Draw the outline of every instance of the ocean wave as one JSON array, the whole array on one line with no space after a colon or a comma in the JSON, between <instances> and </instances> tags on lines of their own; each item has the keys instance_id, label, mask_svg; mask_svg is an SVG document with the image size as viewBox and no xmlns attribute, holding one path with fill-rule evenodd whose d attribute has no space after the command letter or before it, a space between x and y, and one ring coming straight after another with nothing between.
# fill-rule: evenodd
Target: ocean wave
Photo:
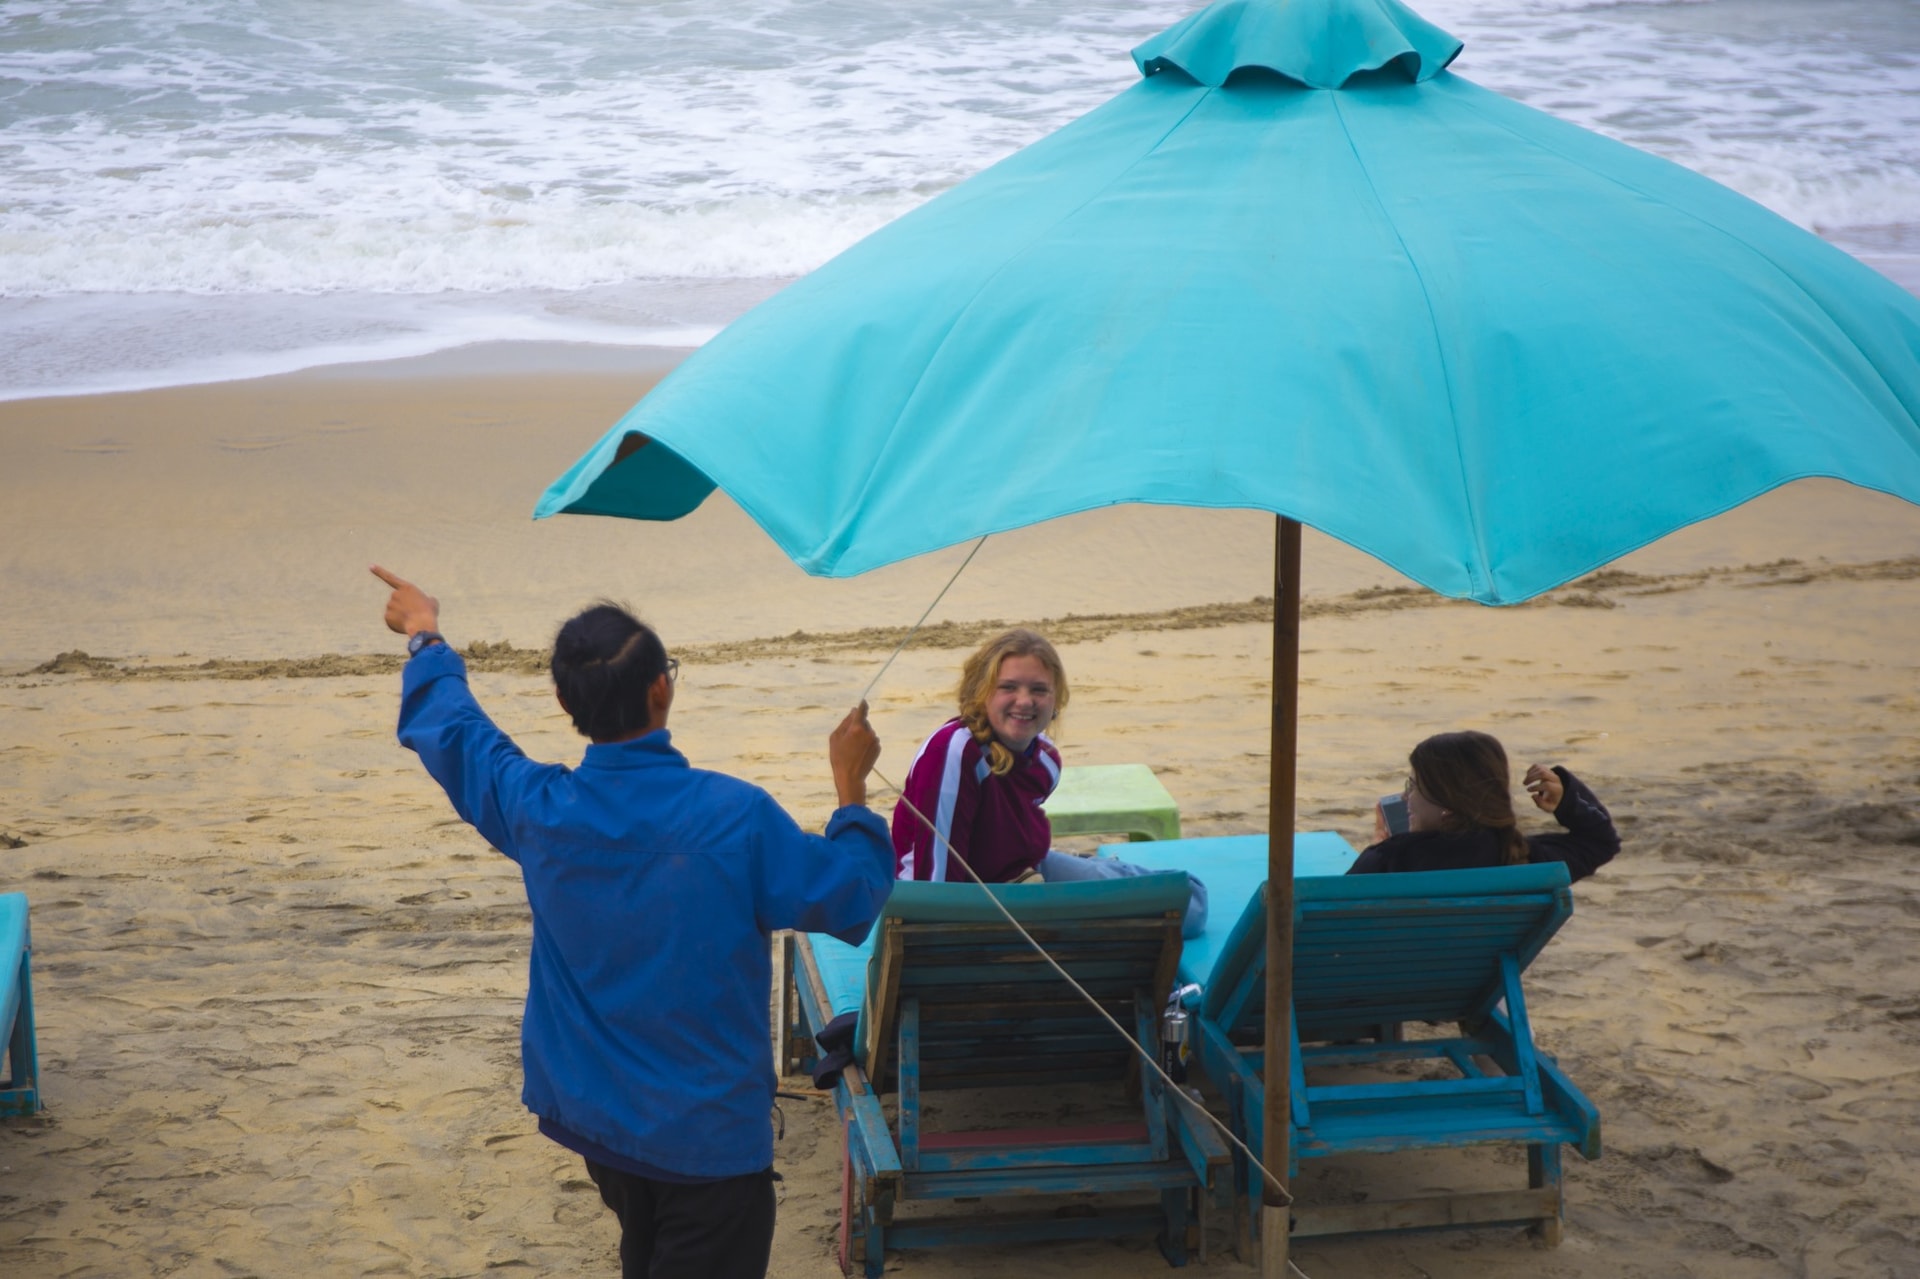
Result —
<instances>
[{"instance_id":1,"label":"ocean wave","mask_svg":"<svg viewBox=\"0 0 1920 1279\"><path fill-rule=\"evenodd\" d=\"M87 217L69 210L12 210L0 214L0 297L48 298L71 294L265 294L495 292L524 289L579 290L651 278L769 278L802 275L936 193L938 186L868 195L742 195L678 208L591 197L569 190L509 194L463 189L429 176L412 188L398 180L305 210L275 208L268 200L179 198L142 216ZM1920 171L1828 162L1805 144L1760 138L1710 154L1675 145L1673 157L1805 227L1823 229L1920 223Z\"/></svg>"},{"instance_id":2,"label":"ocean wave","mask_svg":"<svg viewBox=\"0 0 1920 1279\"><path fill-rule=\"evenodd\" d=\"M293 0L19 0L0 27L0 286L12 350L0 355L0 388L167 377L167 370L293 367L363 350L428 349L511 331L631 340L635 334L696 332L732 317L661 281L767 282L804 274L878 227L1137 82L1128 49L1193 8L1195 0L905 0L878 6L818 0L424 0L340 9ZM1870 229L1839 242L1902 245L1920 220L1920 7L1903 0L1773 0L1761 25L1750 7L1677 0L1417 0L1416 7L1467 42L1455 71L1496 91L1696 169L1812 229ZM253 300L253 308L191 307L190 298Z\"/></svg>"},{"instance_id":3,"label":"ocean wave","mask_svg":"<svg viewBox=\"0 0 1920 1279\"><path fill-rule=\"evenodd\" d=\"M395 197L395 213L355 212L243 215L217 207L181 209L166 217L86 221L14 214L0 219L0 296L26 298L81 293L266 294L492 292L534 288L567 291L646 278L768 278L803 274L920 202L919 195L807 198L748 197L680 210L566 199L525 202L464 193L442 200L438 209Z\"/></svg>"},{"instance_id":4,"label":"ocean wave","mask_svg":"<svg viewBox=\"0 0 1920 1279\"><path fill-rule=\"evenodd\" d=\"M1565 14L1616 9L1652 8L1712 4L1715 0L1523 0L1524 7L1527 12L1539 14Z\"/></svg>"},{"instance_id":5,"label":"ocean wave","mask_svg":"<svg viewBox=\"0 0 1920 1279\"><path fill-rule=\"evenodd\" d=\"M51 296L73 292L569 289L646 276L781 276L807 271L873 228L1091 108L1135 78L1124 49L1171 17L1150 6L1114 4L1077 14L1029 14L1020 6L959 12L910 4L864 9L766 0L626 6L583 0L563 6L442 3L437 26L409 6L410 28L383 9L363 29L331 30L310 11L273 0L133 0L109 8L55 0L0 35L0 296Z\"/></svg>"},{"instance_id":6,"label":"ocean wave","mask_svg":"<svg viewBox=\"0 0 1920 1279\"><path fill-rule=\"evenodd\" d=\"M1855 229L1898 234L1920 222L1920 171L1906 170L1895 172L1839 168L1824 172L1797 172L1783 169L1768 154L1777 148L1756 147L1738 156L1702 159L1694 166L1705 175L1732 188L1802 226L1829 236Z\"/></svg>"}]
</instances>

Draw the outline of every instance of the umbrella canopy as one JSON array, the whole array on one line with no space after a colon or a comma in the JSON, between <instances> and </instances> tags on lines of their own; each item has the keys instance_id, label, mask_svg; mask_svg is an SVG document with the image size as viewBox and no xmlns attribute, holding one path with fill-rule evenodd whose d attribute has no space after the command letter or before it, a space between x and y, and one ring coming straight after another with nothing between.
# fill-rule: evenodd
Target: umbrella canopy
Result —
<instances>
[{"instance_id":1,"label":"umbrella canopy","mask_svg":"<svg viewBox=\"0 0 1920 1279\"><path fill-rule=\"evenodd\" d=\"M1310 523L1443 594L1502 604L1526 599L1665 534L1802 476L1833 476L1920 502L1920 301L1823 241L1704 177L1508 100L1444 70L1461 45L1392 0L1221 0L1134 51L1144 79L1100 108L891 224L742 318L684 363L544 494L535 516L569 512L674 519L720 484L809 573L845 576L980 535L1117 502L1260 508Z\"/></svg>"}]
</instances>

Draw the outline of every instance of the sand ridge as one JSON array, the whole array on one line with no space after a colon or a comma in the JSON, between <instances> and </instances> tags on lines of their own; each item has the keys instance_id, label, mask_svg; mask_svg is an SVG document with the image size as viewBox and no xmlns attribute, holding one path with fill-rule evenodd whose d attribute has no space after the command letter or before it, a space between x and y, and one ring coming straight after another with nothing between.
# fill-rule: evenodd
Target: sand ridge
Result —
<instances>
[{"instance_id":1,"label":"sand ridge","mask_svg":"<svg viewBox=\"0 0 1920 1279\"><path fill-rule=\"evenodd\" d=\"M1920 555L1852 564L1808 563L1788 557L1765 564L1706 568L1662 575L1603 569L1515 607L1616 608L1623 598L1698 589L1712 582L1742 587L1801 585L1817 581L1903 581L1920 578ZM313 678L398 673L405 659L395 654L324 654L303 658L246 659L210 658L196 662L111 658L71 649L25 671L26 675L74 675L103 679L224 679ZM818 632L796 630L788 634L675 647L682 659L704 663L886 651L903 640L929 649L970 649L1016 623L1003 618L943 620L912 630L880 627ZM1186 606L1152 611L1067 615L1021 622L1063 643L1091 642L1124 632L1143 633L1212 628L1273 620L1273 598L1260 595L1244 602ZM1412 586L1363 588L1343 595L1302 600L1302 620L1411 609L1474 606ZM539 673L548 669L546 650L518 647L506 640L478 640L460 645L463 657L472 671Z\"/></svg>"}]
</instances>

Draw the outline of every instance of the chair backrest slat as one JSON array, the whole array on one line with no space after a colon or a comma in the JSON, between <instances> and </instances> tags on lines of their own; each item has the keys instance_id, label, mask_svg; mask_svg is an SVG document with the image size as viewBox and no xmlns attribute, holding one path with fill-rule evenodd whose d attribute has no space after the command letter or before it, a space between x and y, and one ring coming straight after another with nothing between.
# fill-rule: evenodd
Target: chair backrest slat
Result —
<instances>
[{"instance_id":1,"label":"chair backrest slat","mask_svg":"<svg viewBox=\"0 0 1920 1279\"><path fill-rule=\"evenodd\" d=\"M1476 1020L1500 999L1500 955L1512 953L1523 970L1572 912L1566 867L1555 863L1470 871L1354 876L1296 881L1294 1001L1302 1039L1309 1042L1365 1026L1391 1022ZM1218 1017L1235 983L1264 962L1266 889L1264 885L1231 935L1209 984L1203 1011ZM1241 1038L1258 1033L1265 1019L1264 982L1254 982L1231 1027Z\"/></svg>"},{"instance_id":2,"label":"chair backrest slat","mask_svg":"<svg viewBox=\"0 0 1920 1279\"><path fill-rule=\"evenodd\" d=\"M892 1052L872 1050L895 1030L900 999L919 1000L920 1085L922 1090L1124 1078L1134 1055L1126 1043L995 910L975 885L902 884L883 913L868 981L869 1057L878 1056L881 1092L894 1086ZM998 895L1047 953L1130 1033L1135 1024L1135 997L1164 998L1178 960L1180 918L1189 892L1184 875L1166 874L1121 881L995 887ZM884 977L892 989L875 999L885 955L894 955Z\"/></svg>"}]
</instances>

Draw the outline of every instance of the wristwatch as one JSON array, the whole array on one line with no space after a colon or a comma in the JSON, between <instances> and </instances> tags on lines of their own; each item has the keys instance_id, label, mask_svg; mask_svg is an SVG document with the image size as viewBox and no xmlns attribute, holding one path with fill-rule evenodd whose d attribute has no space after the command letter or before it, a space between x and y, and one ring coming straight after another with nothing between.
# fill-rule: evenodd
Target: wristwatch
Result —
<instances>
[{"instance_id":1,"label":"wristwatch","mask_svg":"<svg viewBox=\"0 0 1920 1279\"><path fill-rule=\"evenodd\" d=\"M410 636L407 642L407 650L409 657L416 655L426 647L432 644L442 644L446 642L443 636L438 632L429 630L421 630Z\"/></svg>"}]
</instances>

